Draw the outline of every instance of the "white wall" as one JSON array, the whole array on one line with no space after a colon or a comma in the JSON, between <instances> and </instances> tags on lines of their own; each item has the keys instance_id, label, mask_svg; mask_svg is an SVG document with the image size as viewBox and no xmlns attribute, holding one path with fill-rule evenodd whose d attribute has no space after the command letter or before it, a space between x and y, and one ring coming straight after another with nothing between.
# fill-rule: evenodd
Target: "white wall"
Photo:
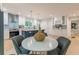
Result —
<instances>
[{"instance_id":1,"label":"white wall","mask_svg":"<svg viewBox=\"0 0 79 59\"><path fill-rule=\"evenodd\" d=\"M8 13L6 12L4 12L4 39L8 39L9 37L9 32L8 21ZM6 27L6 25L7 25L7 26Z\"/></svg>"},{"instance_id":2,"label":"white wall","mask_svg":"<svg viewBox=\"0 0 79 59\"><path fill-rule=\"evenodd\" d=\"M51 29L53 29L53 25L51 24L53 24L52 19L48 20L47 21L47 27L45 24L46 29L45 29L48 35L53 34L53 30Z\"/></svg>"},{"instance_id":3,"label":"white wall","mask_svg":"<svg viewBox=\"0 0 79 59\"><path fill-rule=\"evenodd\" d=\"M8 25L8 13L6 12L4 12L4 25Z\"/></svg>"},{"instance_id":4,"label":"white wall","mask_svg":"<svg viewBox=\"0 0 79 59\"><path fill-rule=\"evenodd\" d=\"M25 17L21 16L19 16L19 25L25 25Z\"/></svg>"}]
</instances>

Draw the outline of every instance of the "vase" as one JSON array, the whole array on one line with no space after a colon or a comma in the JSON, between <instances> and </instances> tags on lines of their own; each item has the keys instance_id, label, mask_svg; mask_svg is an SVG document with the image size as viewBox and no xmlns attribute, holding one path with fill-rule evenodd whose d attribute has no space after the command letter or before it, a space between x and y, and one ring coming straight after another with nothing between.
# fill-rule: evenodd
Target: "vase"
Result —
<instances>
[{"instance_id":1,"label":"vase","mask_svg":"<svg viewBox=\"0 0 79 59\"><path fill-rule=\"evenodd\" d=\"M45 35L42 31L38 31L34 36L34 37L36 41L44 41L45 37Z\"/></svg>"}]
</instances>

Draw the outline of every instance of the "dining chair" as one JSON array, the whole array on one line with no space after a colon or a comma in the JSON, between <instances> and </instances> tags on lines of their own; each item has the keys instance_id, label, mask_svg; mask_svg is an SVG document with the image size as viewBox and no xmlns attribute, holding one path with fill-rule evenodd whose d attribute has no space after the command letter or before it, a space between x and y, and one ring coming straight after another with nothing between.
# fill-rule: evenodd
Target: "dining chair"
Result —
<instances>
[{"instance_id":1,"label":"dining chair","mask_svg":"<svg viewBox=\"0 0 79 59\"><path fill-rule=\"evenodd\" d=\"M68 38L63 37L58 37L60 38L57 38L58 43L57 52L58 50L58 55L65 55L71 42Z\"/></svg>"},{"instance_id":2,"label":"dining chair","mask_svg":"<svg viewBox=\"0 0 79 59\"><path fill-rule=\"evenodd\" d=\"M17 36L12 37L12 39L16 52L18 55L21 54L29 54L30 51L25 49L21 46L22 41L24 40L23 36L19 35Z\"/></svg>"},{"instance_id":3,"label":"dining chair","mask_svg":"<svg viewBox=\"0 0 79 59\"><path fill-rule=\"evenodd\" d=\"M71 42L68 38L62 37L58 37L60 38L57 38L58 43L58 47L53 50L49 51L47 51L47 54L50 55L65 55L69 46Z\"/></svg>"}]
</instances>

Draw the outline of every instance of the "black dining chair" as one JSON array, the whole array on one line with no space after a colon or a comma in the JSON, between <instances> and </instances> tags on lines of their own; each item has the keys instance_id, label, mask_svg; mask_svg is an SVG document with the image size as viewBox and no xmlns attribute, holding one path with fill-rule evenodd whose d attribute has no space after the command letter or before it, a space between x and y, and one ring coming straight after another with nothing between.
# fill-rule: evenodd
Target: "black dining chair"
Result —
<instances>
[{"instance_id":1,"label":"black dining chair","mask_svg":"<svg viewBox=\"0 0 79 59\"><path fill-rule=\"evenodd\" d=\"M47 52L48 55L65 55L69 46L71 42L68 38L62 37L58 37L60 38L57 38L58 43L58 47L53 50Z\"/></svg>"},{"instance_id":2,"label":"black dining chair","mask_svg":"<svg viewBox=\"0 0 79 59\"><path fill-rule=\"evenodd\" d=\"M71 42L68 38L64 37L60 36L62 37L60 37L57 39L58 43L58 48L57 46L58 54L59 55L65 55Z\"/></svg>"},{"instance_id":3,"label":"black dining chair","mask_svg":"<svg viewBox=\"0 0 79 59\"><path fill-rule=\"evenodd\" d=\"M21 46L22 41L24 40L23 36L19 35L17 36L12 37L12 39L16 52L18 55L21 54L29 54L30 51L25 49Z\"/></svg>"}]
</instances>

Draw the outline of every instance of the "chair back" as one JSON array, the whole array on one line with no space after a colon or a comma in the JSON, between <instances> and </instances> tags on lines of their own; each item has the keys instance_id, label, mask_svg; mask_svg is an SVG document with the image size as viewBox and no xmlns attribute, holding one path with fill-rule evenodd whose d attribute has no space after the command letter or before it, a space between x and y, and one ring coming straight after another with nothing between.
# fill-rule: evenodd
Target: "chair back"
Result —
<instances>
[{"instance_id":1,"label":"chair back","mask_svg":"<svg viewBox=\"0 0 79 59\"><path fill-rule=\"evenodd\" d=\"M17 54L21 54L21 51L19 47L21 46L21 42L22 42L24 38L22 36L18 35L19 36L12 37L12 39L15 49L17 53Z\"/></svg>"},{"instance_id":2,"label":"chair back","mask_svg":"<svg viewBox=\"0 0 79 59\"><path fill-rule=\"evenodd\" d=\"M62 55L66 54L66 52L71 42L68 38L63 37L59 37L57 40L58 42L59 54Z\"/></svg>"}]
</instances>

